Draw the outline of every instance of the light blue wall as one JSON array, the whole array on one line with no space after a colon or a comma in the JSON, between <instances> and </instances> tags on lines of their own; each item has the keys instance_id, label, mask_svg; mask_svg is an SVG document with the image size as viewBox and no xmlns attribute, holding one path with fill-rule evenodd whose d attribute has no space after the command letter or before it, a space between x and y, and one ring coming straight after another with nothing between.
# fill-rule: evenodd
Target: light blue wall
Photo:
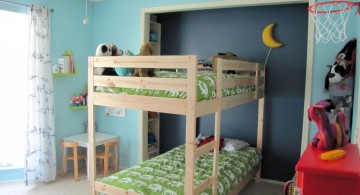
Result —
<instances>
[{"instance_id":1,"label":"light blue wall","mask_svg":"<svg viewBox=\"0 0 360 195\"><path fill-rule=\"evenodd\" d=\"M141 44L140 41L140 14L141 8L154 7L172 5L184 4L202 2L206 2L217 1L215 0L174 0L170 1L166 0L149 1L143 0L126 1L122 0L108 0L106 1L95 4L95 11L94 13L95 19L94 42L95 46L102 42L111 42L115 43L119 47L123 49L129 49L135 52L137 52Z\"/></svg>"},{"instance_id":2,"label":"light blue wall","mask_svg":"<svg viewBox=\"0 0 360 195\"><path fill-rule=\"evenodd\" d=\"M357 49L356 55L358 59L357 62L356 75L357 75L355 79L355 97L354 108L358 108L359 103L360 87L360 82L359 78L360 72L360 61L359 63L360 50L358 46ZM353 117L353 124L357 124L358 129L359 127L359 123L360 121L357 121L359 114L360 111L358 109L357 112L353 112L354 116ZM360 39L360 25L356 25L356 32L355 32L357 40L359 41ZM356 17L356 18L353 24L351 25L355 26L355 24L359 24L360 20L360 17ZM353 134L352 137L355 137Z\"/></svg>"}]
</instances>

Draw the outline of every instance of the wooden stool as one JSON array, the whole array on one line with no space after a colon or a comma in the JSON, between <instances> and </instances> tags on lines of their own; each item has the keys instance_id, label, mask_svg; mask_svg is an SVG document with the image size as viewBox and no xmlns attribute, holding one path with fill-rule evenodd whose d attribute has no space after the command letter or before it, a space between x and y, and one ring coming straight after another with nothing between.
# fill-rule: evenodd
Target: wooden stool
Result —
<instances>
[{"instance_id":1,"label":"wooden stool","mask_svg":"<svg viewBox=\"0 0 360 195\"><path fill-rule=\"evenodd\" d=\"M85 153L78 152L78 143L76 142L64 142L62 139L61 143L62 147L61 146L62 156L62 177L67 171L67 161L69 160L73 160L74 164L74 180L77 181L78 181L78 160L83 159L84 159L86 163L87 161Z\"/></svg>"},{"instance_id":2,"label":"wooden stool","mask_svg":"<svg viewBox=\"0 0 360 195\"><path fill-rule=\"evenodd\" d=\"M105 149L104 151L100 151L96 153L96 159L101 159L104 165L104 176L107 176L108 174L109 157L110 158L112 158L114 169L116 172L117 170L117 163L118 145L118 141L110 141L104 143ZM112 151L110 150L111 146L113 148Z\"/></svg>"}]
</instances>

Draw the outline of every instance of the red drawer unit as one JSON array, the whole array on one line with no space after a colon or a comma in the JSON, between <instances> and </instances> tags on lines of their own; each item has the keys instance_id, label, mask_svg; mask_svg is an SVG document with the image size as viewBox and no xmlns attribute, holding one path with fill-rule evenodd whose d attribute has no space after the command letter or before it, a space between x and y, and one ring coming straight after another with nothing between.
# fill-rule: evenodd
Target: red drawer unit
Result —
<instances>
[{"instance_id":1,"label":"red drawer unit","mask_svg":"<svg viewBox=\"0 0 360 195\"><path fill-rule=\"evenodd\" d=\"M360 195L360 160L358 146L355 144L349 144L342 149L346 151L345 157L330 161L319 160L319 155L324 152L316 148L309 145L301 157L296 166L297 175L296 182L296 186L301 189L302 195L315 195L319 194L334 195Z\"/></svg>"}]
</instances>

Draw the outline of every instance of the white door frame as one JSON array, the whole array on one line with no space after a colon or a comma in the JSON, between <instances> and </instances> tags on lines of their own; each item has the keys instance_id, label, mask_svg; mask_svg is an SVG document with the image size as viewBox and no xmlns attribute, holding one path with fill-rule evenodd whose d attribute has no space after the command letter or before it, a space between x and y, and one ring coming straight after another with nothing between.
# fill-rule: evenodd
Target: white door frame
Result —
<instances>
[{"instance_id":1,"label":"white door frame","mask_svg":"<svg viewBox=\"0 0 360 195\"><path fill-rule=\"evenodd\" d=\"M251 0L247 0L237 1L234 0L230 1L219 1L199 3L186 4L166 6L154 7L145 8L141 9L140 22L140 44L144 43L149 41L149 32L150 14L168 13L172 12L189 11L212 9L226 8L243 7L255 6L276 5L304 3L314 4L316 0L256 0L258 1ZM303 122L302 135L301 154L305 149L308 143L309 129L309 123L307 115L307 110L310 105L311 99L312 74L313 64L314 32L314 24L312 19L309 14L308 21L308 35L307 52L306 75L305 87L304 108ZM138 131L139 139L139 152L138 156L141 163L144 159L144 147L147 147L147 139L143 139L148 136L142 136L145 134L144 129L147 129L147 120L143 120L144 116L143 111L139 111L139 127Z\"/></svg>"}]
</instances>

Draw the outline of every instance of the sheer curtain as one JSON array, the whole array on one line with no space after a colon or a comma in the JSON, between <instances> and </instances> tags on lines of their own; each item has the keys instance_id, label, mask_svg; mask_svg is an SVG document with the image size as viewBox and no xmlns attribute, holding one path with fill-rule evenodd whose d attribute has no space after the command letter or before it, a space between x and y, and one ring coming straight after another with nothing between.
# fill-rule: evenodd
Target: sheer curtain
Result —
<instances>
[{"instance_id":1,"label":"sheer curtain","mask_svg":"<svg viewBox=\"0 0 360 195\"><path fill-rule=\"evenodd\" d=\"M52 72L50 49L50 10L44 7L32 6L29 9L29 54L28 77L28 104L29 108L28 119L28 126L26 132L26 138L25 175L25 184L28 185L39 181L44 182L55 181L56 171L55 131L54 121L55 117Z\"/></svg>"}]
</instances>

